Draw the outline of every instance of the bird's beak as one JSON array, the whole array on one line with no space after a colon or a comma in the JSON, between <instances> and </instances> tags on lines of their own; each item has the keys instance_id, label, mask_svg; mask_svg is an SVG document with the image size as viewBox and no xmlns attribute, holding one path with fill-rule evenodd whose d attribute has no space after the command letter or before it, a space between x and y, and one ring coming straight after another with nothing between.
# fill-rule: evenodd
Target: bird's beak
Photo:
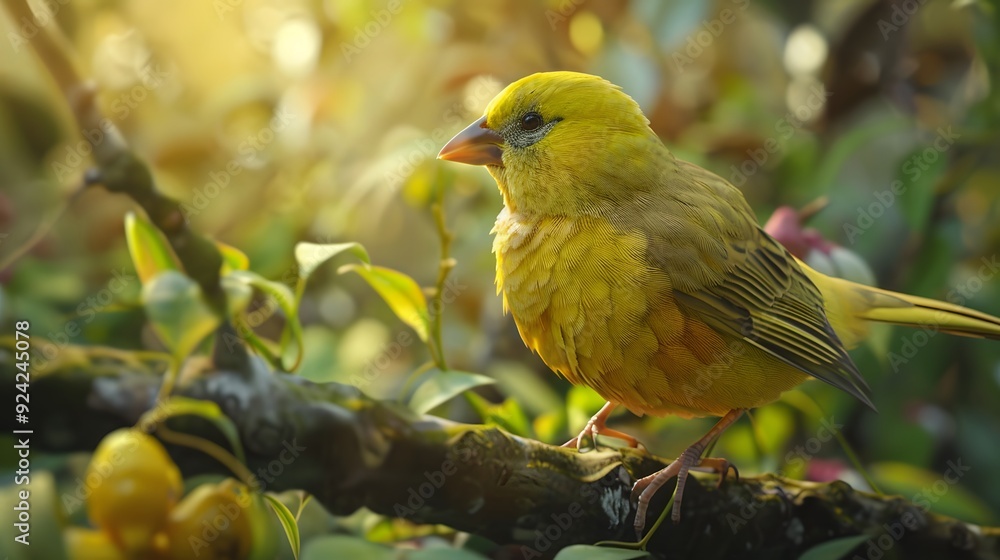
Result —
<instances>
[{"instance_id":1,"label":"bird's beak","mask_svg":"<svg viewBox=\"0 0 1000 560\"><path fill-rule=\"evenodd\" d=\"M437 157L444 160L476 165L488 165L503 166L502 156L503 152L502 148L503 140L501 136L485 126L486 117L484 116L475 121L455 136L442 148Z\"/></svg>"}]
</instances>

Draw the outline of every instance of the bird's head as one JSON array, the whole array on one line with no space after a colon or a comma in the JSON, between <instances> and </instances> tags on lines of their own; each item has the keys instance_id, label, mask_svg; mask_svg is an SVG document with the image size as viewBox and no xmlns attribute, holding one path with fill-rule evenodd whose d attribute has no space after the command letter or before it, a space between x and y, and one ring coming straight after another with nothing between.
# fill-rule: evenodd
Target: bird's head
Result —
<instances>
[{"instance_id":1,"label":"bird's head","mask_svg":"<svg viewBox=\"0 0 1000 560\"><path fill-rule=\"evenodd\" d=\"M438 157L445 160L486 166L497 182L507 207L517 212L550 215L594 213L633 194L645 174L655 174L658 161L670 156L652 130L637 103L613 84L597 76L572 72L549 72L530 75L509 85L491 101L482 117L471 124L445 145Z\"/></svg>"}]
</instances>

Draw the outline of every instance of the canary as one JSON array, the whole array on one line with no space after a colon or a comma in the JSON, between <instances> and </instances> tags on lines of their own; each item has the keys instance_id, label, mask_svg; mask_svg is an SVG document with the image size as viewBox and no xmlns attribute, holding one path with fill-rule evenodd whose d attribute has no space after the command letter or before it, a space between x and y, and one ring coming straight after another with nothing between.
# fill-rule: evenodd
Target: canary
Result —
<instances>
[{"instance_id":1,"label":"canary","mask_svg":"<svg viewBox=\"0 0 1000 560\"><path fill-rule=\"evenodd\" d=\"M827 276L811 269L761 229L741 191L717 175L675 157L652 130L637 103L616 86L596 76L570 72L534 73L509 85L490 102L483 115L443 146L438 158L486 167L499 187L504 205L493 228L497 289L523 340L550 368L573 383L589 386L608 401L571 444L601 433L636 443L630 436L606 428L606 419L619 404L637 414L722 417L711 431L688 448L664 470L635 482L633 495L637 497L636 532L641 536L650 499L658 488L676 475L678 488L671 517L679 521L685 480L693 467L729 471L726 460L701 457L706 447L746 410L766 404L811 377L848 392L873 409L868 386L846 350L864 340L871 322L927 327L958 335L1000 338L1000 318L943 302L886 291Z\"/></svg>"}]
</instances>

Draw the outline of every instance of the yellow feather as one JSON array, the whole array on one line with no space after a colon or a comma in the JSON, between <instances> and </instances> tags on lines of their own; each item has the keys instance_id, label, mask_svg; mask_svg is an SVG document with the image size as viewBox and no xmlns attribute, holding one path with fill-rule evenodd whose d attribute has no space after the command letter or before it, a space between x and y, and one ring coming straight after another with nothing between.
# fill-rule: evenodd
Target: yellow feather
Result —
<instances>
[{"instance_id":1,"label":"yellow feather","mask_svg":"<svg viewBox=\"0 0 1000 560\"><path fill-rule=\"evenodd\" d=\"M470 148L467 161L487 165L503 196L504 206L493 229L497 288L525 343L559 374L641 414L716 415L767 404L811 376L843 389L869 404L866 384L845 350L866 337L868 321L933 326L956 334L1000 338L1000 319L950 304L871 288L824 276L797 260L760 228L739 189L700 167L675 159L650 128L638 105L617 87L597 77L567 72L536 74L511 84L489 104L484 119L466 132L471 146L448 146L448 158L462 161L461 149Z\"/></svg>"}]
</instances>

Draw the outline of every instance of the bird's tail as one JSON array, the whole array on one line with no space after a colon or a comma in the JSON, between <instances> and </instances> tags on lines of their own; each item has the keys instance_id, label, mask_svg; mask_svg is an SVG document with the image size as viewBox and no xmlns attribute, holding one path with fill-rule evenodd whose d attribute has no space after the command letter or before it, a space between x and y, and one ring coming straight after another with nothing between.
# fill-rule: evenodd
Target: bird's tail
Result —
<instances>
[{"instance_id":1,"label":"bird's tail","mask_svg":"<svg viewBox=\"0 0 1000 560\"><path fill-rule=\"evenodd\" d=\"M1000 340L1000 318L951 303L884 290L825 275L803 266L809 277L823 293L828 319L842 341L850 348L856 345L867 335L867 322L887 323L934 330L957 335Z\"/></svg>"}]
</instances>

